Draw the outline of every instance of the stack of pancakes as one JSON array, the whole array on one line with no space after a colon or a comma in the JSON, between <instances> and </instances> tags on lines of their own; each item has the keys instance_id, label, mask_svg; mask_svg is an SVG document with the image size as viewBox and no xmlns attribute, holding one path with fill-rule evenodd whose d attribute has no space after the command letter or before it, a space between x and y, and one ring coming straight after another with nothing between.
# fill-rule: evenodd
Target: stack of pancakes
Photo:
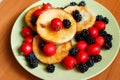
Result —
<instances>
[{"instance_id":1,"label":"stack of pancakes","mask_svg":"<svg viewBox=\"0 0 120 80\"><path fill-rule=\"evenodd\" d=\"M63 11L63 9L55 8L55 7L51 9L46 10L41 13L37 19L36 24L36 26L32 25L31 21L32 17L32 15L36 10L41 8L43 6L41 5L34 7L29 10L26 14L25 17L25 21L28 26L35 32L38 34L34 37L33 42L33 51L35 55L38 59L39 61L40 59L40 62L47 64L53 64L61 62L63 58L67 56L69 53L69 51L72 47L72 41L71 41L76 33L77 32L90 27L94 24L96 16L95 18L95 16L87 7L83 6L70 6L66 7ZM55 19L53 18L58 18L62 20L63 21L64 19L68 19L71 23L71 24L70 28L66 29L67 28L63 28L59 31L52 31L50 28L50 24L52 19ZM41 42L44 41L50 43L54 43L57 47L56 54L52 56L46 56L43 52L39 47L39 43ZM81 14L82 16L82 20L80 22L76 22L73 17L72 14L72 13L74 10L78 10Z\"/></svg>"}]
</instances>

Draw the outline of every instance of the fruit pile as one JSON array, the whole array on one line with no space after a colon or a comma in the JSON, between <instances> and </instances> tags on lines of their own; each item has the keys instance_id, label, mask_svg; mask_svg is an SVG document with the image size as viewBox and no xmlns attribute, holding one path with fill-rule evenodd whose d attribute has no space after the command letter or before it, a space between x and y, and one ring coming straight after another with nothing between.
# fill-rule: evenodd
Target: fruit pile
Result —
<instances>
[{"instance_id":1,"label":"fruit pile","mask_svg":"<svg viewBox=\"0 0 120 80\"><path fill-rule=\"evenodd\" d=\"M94 64L95 63L100 62L102 59L102 57L100 53L101 49L110 49L112 46L112 35L107 33L105 30L106 26L106 24L108 24L108 22L106 23L105 21L107 20L103 21L103 19L98 21L97 18L95 24L91 27L87 29L82 30L82 31L76 33L75 38L76 42L75 47L71 48L69 52L69 56L67 56L63 59L63 63L64 67L68 69L72 69L76 66L80 72L84 73L85 72L90 68L88 67L92 67Z\"/></svg>"},{"instance_id":2,"label":"fruit pile","mask_svg":"<svg viewBox=\"0 0 120 80\"><path fill-rule=\"evenodd\" d=\"M31 68L34 68L38 66L39 62L39 61L43 63L47 64L46 70L51 73L53 73L55 70L55 66L54 64L61 62L64 67L69 70L70 70L76 67L79 71L83 73L85 72L96 63L101 61L102 59L102 57L100 53L102 49L110 49L112 46L112 39L113 39L111 34L107 33L105 29L106 29L108 22L109 24L109 19L106 17L101 16L103 15L98 15L94 17L94 15L89 12L90 11L84 13L89 14L92 18L91 22L89 22L89 18L88 17L88 21L85 21L83 14L78 10L76 9L81 9L81 8L86 11L87 11L86 5L85 1L81 1L78 5L76 2L72 2L67 6L61 9L51 9L53 8L51 4L47 3L42 5L42 7L36 7L32 9L26 14L25 19L26 22L28 26L25 26L23 27L21 32L23 37L24 37L24 41L22 45L20 46L20 50L23 54L25 57L28 64ZM65 9L67 11L74 9L70 14L68 12L67 14L68 18L60 17L61 18L56 17L51 19L50 22L46 22L49 24L44 23L42 20L42 19L41 15L45 14L46 11L50 11L50 9L54 11L60 11ZM56 37L57 37L62 40L63 39L60 38L68 36L69 39L65 39L65 41L63 42L58 42ZM72 43L71 39L76 41L75 47L71 45ZM50 35L53 34L52 37L51 36L47 36L45 35ZM44 35L43 33L49 33ZM56 35L57 35L54 39L53 37ZM40 32L43 30L45 32ZM61 34L64 33L65 31L65 34ZM46 19L45 19L46 21L48 20ZM90 27L85 27L88 26ZM52 39L48 39L51 38L52 38ZM68 34L67 32L68 30ZM69 35L70 33L70 37ZM37 39L38 37L38 41Z\"/></svg>"},{"instance_id":3,"label":"fruit pile","mask_svg":"<svg viewBox=\"0 0 120 80\"><path fill-rule=\"evenodd\" d=\"M20 50L26 58L27 63L28 61L28 66L31 66L29 67L34 68L38 66L38 60L34 54L33 49L33 44L32 46L34 36L37 34L35 33L33 28L30 28L36 25L36 21L39 15L45 10L52 8L52 7L48 2L47 4L43 4L42 8L35 10L36 11L32 14L30 22L32 25L27 24L30 26L25 26L22 28L22 32L21 33L24 38L24 41L20 48ZM44 49L45 52L47 48L47 44L45 48L44 47L45 51ZM50 49L51 50L53 50L51 46ZM46 51L46 55L48 55L47 53ZM54 54L52 53L50 54L49 55ZM49 51L48 49L47 51ZM55 53L55 50L54 51Z\"/></svg>"}]
</instances>

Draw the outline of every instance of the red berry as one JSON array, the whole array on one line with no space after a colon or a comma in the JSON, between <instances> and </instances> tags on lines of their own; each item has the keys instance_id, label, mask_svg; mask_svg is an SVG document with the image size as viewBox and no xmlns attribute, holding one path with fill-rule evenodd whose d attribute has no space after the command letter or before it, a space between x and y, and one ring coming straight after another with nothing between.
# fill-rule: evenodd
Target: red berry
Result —
<instances>
[{"instance_id":1,"label":"red berry","mask_svg":"<svg viewBox=\"0 0 120 80\"><path fill-rule=\"evenodd\" d=\"M62 29L62 23L61 19L57 18L53 18L55 19L52 19L51 24L51 29L55 31L60 31L58 30Z\"/></svg>"},{"instance_id":2,"label":"red berry","mask_svg":"<svg viewBox=\"0 0 120 80\"><path fill-rule=\"evenodd\" d=\"M100 53L100 46L96 44L92 44L88 46L87 49L87 53L92 56L97 55L101 54Z\"/></svg>"},{"instance_id":3,"label":"red berry","mask_svg":"<svg viewBox=\"0 0 120 80\"><path fill-rule=\"evenodd\" d=\"M98 29L94 27L90 27L88 30L91 36L93 37L97 37L98 35Z\"/></svg>"},{"instance_id":4,"label":"red berry","mask_svg":"<svg viewBox=\"0 0 120 80\"><path fill-rule=\"evenodd\" d=\"M33 36L29 36L25 38L25 42L32 43L33 39Z\"/></svg>"},{"instance_id":5,"label":"red berry","mask_svg":"<svg viewBox=\"0 0 120 80\"><path fill-rule=\"evenodd\" d=\"M105 22L101 21L96 21L94 25L94 27L95 27L99 30L103 30L107 27L106 26Z\"/></svg>"},{"instance_id":6,"label":"red berry","mask_svg":"<svg viewBox=\"0 0 120 80\"><path fill-rule=\"evenodd\" d=\"M51 43L47 43L43 48L43 51L46 56L51 56L55 54L56 52L56 46L55 45Z\"/></svg>"},{"instance_id":7,"label":"red berry","mask_svg":"<svg viewBox=\"0 0 120 80\"><path fill-rule=\"evenodd\" d=\"M99 46L103 46L103 45L105 41L105 39L101 36L99 36L95 38L95 43L99 45Z\"/></svg>"},{"instance_id":8,"label":"red berry","mask_svg":"<svg viewBox=\"0 0 120 80\"><path fill-rule=\"evenodd\" d=\"M31 53L32 51L32 44L31 44L27 42L26 42L22 44L20 48L21 52L23 52L24 55L27 55Z\"/></svg>"},{"instance_id":9,"label":"red berry","mask_svg":"<svg viewBox=\"0 0 120 80\"><path fill-rule=\"evenodd\" d=\"M79 50L86 50L87 46L88 46L86 42L84 41L79 41L78 43L77 41L76 48Z\"/></svg>"},{"instance_id":10,"label":"red berry","mask_svg":"<svg viewBox=\"0 0 120 80\"><path fill-rule=\"evenodd\" d=\"M79 53L77 54L75 58L76 58L77 63L85 63L88 59L88 53L84 51L79 51Z\"/></svg>"},{"instance_id":11,"label":"red berry","mask_svg":"<svg viewBox=\"0 0 120 80\"><path fill-rule=\"evenodd\" d=\"M44 10L51 9L52 8L51 4L47 3L45 5L44 3L42 9Z\"/></svg>"},{"instance_id":12,"label":"red berry","mask_svg":"<svg viewBox=\"0 0 120 80\"><path fill-rule=\"evenodd\" d=\"M33 13L33 17L34 16L38 17L43 11L42 9L38 9Z\"/></svg>"},{"instance_id":13,"label":"red berry","mask_svg":"<svg viewBox=\"0 0 120 80\"><path fill-rule=\"evenodd\" d=\"M63 60L62 62L64 67L67 69L73 69L77 63L74 57L70 56L66 56Z\"/></svg>"},{"instance_id":14,"label":"red berry","mask_svg":"<svg viewBox=\"0 0 120 80\"><path fill-rule=\"evenodd\" d=\"M23 37L31 36L33 32L32 31L30 27L23 27L22 29L22 33Z\"/></svg>"}]
</instances>

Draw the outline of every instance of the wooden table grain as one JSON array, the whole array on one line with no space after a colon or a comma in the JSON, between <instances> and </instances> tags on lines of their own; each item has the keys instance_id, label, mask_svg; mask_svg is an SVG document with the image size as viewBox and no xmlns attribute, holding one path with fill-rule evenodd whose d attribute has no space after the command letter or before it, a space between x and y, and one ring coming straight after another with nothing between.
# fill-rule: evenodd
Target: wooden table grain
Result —
<instances>
[{"instance_id":1,"label":"wooden table grain","mask_svg":"<svg viewBox=\"0 0 120 80\"><path fill-rule=\"evenodd\" d=\"M30 74L20 66L14 57L11 49L10 42L10 36L13 25L15 21L22 11L28 7L28 6L37 1L38 0L2 0L4 1L0 2L0 80L41 80ZM120 75L119 77L120 71L120 51L119 51L117 56L112 64L104 71L98 75L88 80L120 80ZM120 5L120 0L95 0L105 6L114 16L120 25L120 10L119 3Z\"/></svg>"}]
</instances>

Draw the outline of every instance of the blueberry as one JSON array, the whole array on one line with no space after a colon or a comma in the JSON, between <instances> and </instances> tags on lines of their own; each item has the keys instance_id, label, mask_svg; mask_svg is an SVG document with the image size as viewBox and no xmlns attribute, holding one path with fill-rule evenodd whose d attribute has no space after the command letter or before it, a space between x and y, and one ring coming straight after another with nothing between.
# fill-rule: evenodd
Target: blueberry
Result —
<instances>
[{"instance_id":1,"label":"blueberry","mask_svg":"<svg viewBox=\"0 0 120 80\"><path fill-rule=\"evenodd\" d=\"M63 22L62 22L64 27L66 28L70 28L71 27L71 23L68 19L64 19Z\"/></svg>"},{"instance_id":2,"label":"blueberry","mask_svg":"<svg viewBox=\"0 0 120 80\"><path fill-rule=\"evenodd\" d=\"M97 55L93 56L93 59L95 63L100 62L102 60L102 56L100 55Z\"/></svg>"},{"instance_id":3,"label":"blueberry","mask_svg":"<svg viewBox=\"0 0 120 80\"><path fill-rule=\"evenodd\" d=\"M39 43L39 46L41 50L42 50L46 43L43 41Z\"/></svg>"},{"instance_id":4,"label":"blueberry","mask_svg":"<svg viewBox=\"0 0 120 80\"><path fill-rule=\"evenodd\" d=\"M33 26L36 26L37 17L33 16L32 15L31 22Z\"/></svg>"},{"instance_id":5,"label":"blueberry","mask_svg":"<svg viewBox=\"0 0 120 80\"><path fill-rule=\"evenodd\" d=\"M89 45L95 43L95 39L93 37L89 36L84 38L86 39L85 40Z\"/></svg>"},{"instance_id":6,"label":"blueberry","mask_svg":"<svg viewBox=\"0 0 120 80\"><path fill-rule=\"evenodd\" d=\"M109 19L106 17L105 17L101 20L107 24L109 23Z\"/></svg>"},{"instance_id":7,"label":"blueberry","mask_svg":"<svg viewBox=\"0 0 120 80\"><path fill-rule=\"evenodd\" d=\"M85 64L87 63L80 63L78 66L78 70L83 73L85 72L90 68Z\"/></svg>"},{"instance_id":8,"label":"blueberry","mask_svg":"<svg viewBox=\"0 0 120 80\"><path fill-rule=\"evenodd\" d=\"M79 50L75 48L71 48L69 51L69 55L75 57L77 55L78 51Z\"/></svg>"},{"instance_id":9,"label":"blueberry","mask_svg":"<svg viewBox=\"0 0 120 80\"><path fill-rule=\"evenodd\" d=\"M103 20L103 16L101 15L97 15L96 17L96 21L102 21Z\"/></svg>"},{"instance_id":10,"label":"blueberry","mask_svg":"<svg viewBox=\"0 0 120 80\"><path fill-rule=\"evenodd\" d=\"M94 65L94 61L93 58L90 57L87 61L86 63L88 67L92 67Z\"/></svg>"},{"instance_id":11,"label":"blueberry","mask_svg":"<svg viewBox=\"0 0 120 80\"><path fill-rule=\"evenodd\" d=\"M81 1L78 5L79 6L86 6L86 2L85 1Z\"/></svg>"},{"instance_id":12,"label":"blueberry","mask_svg":"<svg viewBox=\"0 0 120 80\"><path fill-rule=\"evenodd\" d=\"M74 6L78 4L75 2L70 2L70 6Z\"/></svg>"},{"instance_id":13,"label":"blueberry","mask_svg":"<svg viewBox=\"0 0 120 80\"><path fill-rule=\"evenodd\" d=\"M28 65L32 68L34 68L38 66L38 61L34 54L35 53L30 53L30 54L26 56L26 61L27 59Z\"/></svg>"},{"instance_id":14,"label":"blueberry","mask_svg":"<svg viewBox=\"0 0 120 80\"><path fill-rule=\"evenodd\" d=\"M55 71L55 66L52 64L48 64L47 68L47 72L52 73Z\"/></svg>"},{"instance_id":15,"label":"blueberry","mask_svg":"<svg viewBox=\"0 0 120 80\"><path fill-rule=\"evenodd\" d=\"M77 21L75 22L80 22L82 19L82 15L80 14L78 10L76 10L72 12L72 14L73 18Z\"/></svg>"},{"instance_id":16,"label":"blueberry","mask_svg":"<svg viewBox=\"0 0 120 80\"><path fill-rule=\"evenodd\" d=\"M108 49L110 49L112 46L112 42L110 40L109 42L105 42L103 46L103 48Z\"/></svg>"}]
</instances>

